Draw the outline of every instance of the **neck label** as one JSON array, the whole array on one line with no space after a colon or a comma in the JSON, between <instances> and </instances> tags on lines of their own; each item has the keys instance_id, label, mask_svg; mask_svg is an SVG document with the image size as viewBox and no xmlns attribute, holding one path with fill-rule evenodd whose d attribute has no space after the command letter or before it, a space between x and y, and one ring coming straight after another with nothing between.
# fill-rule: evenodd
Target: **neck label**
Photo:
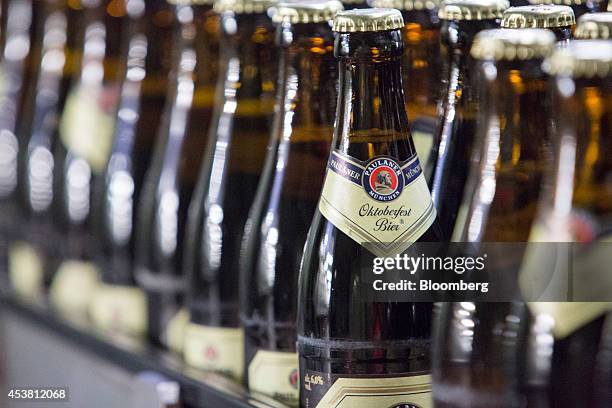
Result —
<instances>
[{"instance_id":1,"label":"neck label","mask_svg":"<svg viewBox=\"0 0 612 408\"><path fill-rule=\"evenodd\" d=\"M434 222L437 215L418 158L416 154L404 162L398 162L393 158L385 156L375 157L367 162L362 162L335 150L330 157L319 206L322 215L348 236L377 256L393 256L406 250L424 234Z\"/></svg>"}]
</instances>

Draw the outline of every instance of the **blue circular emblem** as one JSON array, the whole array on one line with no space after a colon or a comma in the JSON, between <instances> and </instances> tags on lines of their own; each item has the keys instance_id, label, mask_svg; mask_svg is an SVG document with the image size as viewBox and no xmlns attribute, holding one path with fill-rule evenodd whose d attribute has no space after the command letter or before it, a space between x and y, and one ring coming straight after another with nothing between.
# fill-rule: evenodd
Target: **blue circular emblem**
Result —
<instances>
[{"instance_id":1,"label":"blue circular emblem","mask_svg":"<svg viewBox=\"0 0 612 408\"><path fill-rule=\"evenodd\" d=\"M373 199L380 202L388 202L398 198L404 188L405 180L401 167L396 161L390 158L381 157L372 160L368 163L363 173L362 180L363 187L367 194Z\"/></svg>"}]
</instances>

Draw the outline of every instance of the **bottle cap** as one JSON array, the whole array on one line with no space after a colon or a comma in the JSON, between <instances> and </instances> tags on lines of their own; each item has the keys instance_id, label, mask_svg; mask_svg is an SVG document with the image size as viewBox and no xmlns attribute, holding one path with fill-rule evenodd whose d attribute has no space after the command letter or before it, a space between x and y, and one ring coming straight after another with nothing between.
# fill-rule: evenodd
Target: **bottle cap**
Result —
<instances>
[{"instance_id":1,"label":"bottle cap","mask_svg":"<svg viewBox=\"0 0 612 408\"><path fill-rule=\"evenodd\" d=\"M186 6L199 5L212 5L214 2L214 0L165 0L169 3L175 5L182 5Z\"/></svg>"},{"instance_id":2,"label":"bottle cap","mask_svg":"<svg viewBox=\"0 0 612 408\"><path fill-rule=\"evenodd\" d=\"M338 12L334 18L333 27L333 31L340 32L374 32L398 29L404 26L403 18L400 11L395 9L369 8L371 9L356 9Z\"/></svg>"},{"instance_id":3,"label":"bottle cap","mask_svg":"<svg viewBox=\"0 0 612 408\"><path fill-rule=\"evenodd\" d=\"M574 12L571 7L562 5L533 5L529 6L511 7L504 12L502 18L501 27L506 28L549 28L570 27L576 23Z\"/></svg>"},{"instance_id":4,"label":"bottle cap","mask_svg":"<svg viewBox=\"0 0 612 408\"><path fill-rule=\"evenodd\" d=\"M544 65L545 69L552 75L569 76L577 78L608 77L612 76L612 42L608 40L583 40L570 42L566 47L557 49Z\"/></svg>"},{"instance_id":5,"label":"bottle cap","mask_svg":"<svg viewBox=\"0 0 612 408\"><path fill-rule=\"evenodd\" d=\"M601 13L585 14L579 18L577 26L574 34L574 38L579 39L612 39L612 12L603 12Z\"/></svg>"},{"instance_id":6,"label":"bottle cap","mask_svg":"<svg viewBox=\"0 0 612 408\"><path fill-rule=\"evenodd\" d=\"M276 1L272 0L214 0L214 10L219 13L230 11L240 14L245 14L262 13L266 12L268 8L276 4Z\"/></svg>"},{"instance_id":7,"label":"bottle cap","mask_svg":"<svg viewBox=\"0 0 612 408\"><path fill-rule=\"evenodd\" d=\"M590 3L598 3L602 0L529 0L529 3L534 4L554 4L571 6L584 5Z\"/></svg>"},{"instance_id":8,"label":"bottle cap","mask_svg":"<svg viewBox=\"0 0 612 408\"><path fill-rule=\"evenodd\" d=\"M556 41L555 35L547 29L528 28L527 29L517 30L496 29L484 30L478 33L475 38L471 50L471 54L474 58L484 60L504 60L508 61L515 60L525 60L549 57L553 53Z\"/></svg>"},{"instance_id":9,"label":"bottle cap","mask_svg":"<svg viewBox=\"0 0 612 408\"><path fill-rule=\"evenodd\" d=\"M438 16L444 20L487 20L501 18L503 13L509 6L508 0L444 0L440 5Z\"/></svg>"},{"instance_id":10,"label":"bottle cap","mask_svg":"<svg viewBox=\"0 0 612 408\"><path fill-rule=\"evenodd\" d=\"M409 11L416 10L432 10L438 8L441 0L372 0L370 3L372 7L385 8L396 8L396 9Z\"/></svg>"},{"instance_id":11,"label":"bottle cap","mask_svg":"<svg viewBox=\"0 0 612 408\"><path fill-rule=\"evenodd\" d=\"M278 23L284 21L288 21L293 24L302 23L318 23L332 20L338 11L344 10L341 2L337 0L304 0L297 2L284 2L278 3L274 8L272 20Z\"/></svg>"}]
</instances>

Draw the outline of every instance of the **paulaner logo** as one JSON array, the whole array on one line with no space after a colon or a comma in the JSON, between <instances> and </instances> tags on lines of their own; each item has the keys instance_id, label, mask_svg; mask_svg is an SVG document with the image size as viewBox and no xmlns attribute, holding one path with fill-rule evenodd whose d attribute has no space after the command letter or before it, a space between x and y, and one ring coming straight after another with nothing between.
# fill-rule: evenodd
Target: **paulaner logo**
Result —
<instances>
[{"instance_id":1,"label":"paulaner logo","mask_svg":"<svg viewBox=\"0 0 612 408\"><path fill-rule=\"evenodd\" d=\"M377 158L368 163L363 173L362 180L362 184L364 189L369 196L375 200L381 202L388 202L398 198L404 187L404 176L400 165L392 159L388 158Z\"/></svg>"}]
</instances>

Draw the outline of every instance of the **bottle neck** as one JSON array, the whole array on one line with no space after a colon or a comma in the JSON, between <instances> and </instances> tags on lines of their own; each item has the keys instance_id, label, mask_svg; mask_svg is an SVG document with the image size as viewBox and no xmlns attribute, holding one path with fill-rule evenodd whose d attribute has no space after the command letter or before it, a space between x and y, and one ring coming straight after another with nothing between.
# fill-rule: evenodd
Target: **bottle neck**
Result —
<instances>
[{"instance_id":1,"label":"bottle neck","mask_svg":"<svg viewBox=\"0 0 612 408\"><path fill-rule=\"evenodd\" d=\"M483 100L484 111L482 115L488 123L488 130L485 136L485 154L495 152L497 166L502 169L509 168L521 169L525 163L530 163L530 169L534 173L546 159L543 148L549 141L549 134L546 127L551 108L548 96L548 76L542 69L542 58L518 61L502 61L495 63L495 70L491 62L482 62L480 72L482 86L485 90ZM525 187L517 184L517 188Z\"/></svg>"},{"instance_id":2,"label":"bottle neck","mask_svg":"<svg viewBox=\"0 0 612 408\"><path fill-rule=\"evenodd\" d=\"M443 66L444 71L442 77L445 84L446 90L441 101L443 108L443 112L451 112L453 109L445 109L443 105L454 105L458 103L469 102L477 97L472 93L470 85L474 82L469 80L469 75L474 71L473 61L470 55L470 50L475 37L480 31L499 27L499 20L491 19L492 20L468 21L451 21L447 20L443 21L441 29L441 50L446 62Z\"/></svg>"},{"instance_id":3,"label":"bottle neck","mask_svg":"<svg viewBox=\"0 0 612 408\"><path fill-rule=\"evenodd\" d=\"M220 72L224 73L225 88L232 87L238 90L234 93L236 98L259 100L262 95L273 91L276 79L276 64L274 60L276 56L274 44L274 28L270 19L265 13L243 14L235 14L227 11L221 17L222 34L220 40ZM269 102L273 104L273 94Z\"/></svg>"},{"instance_id":4,"label":"bottle neck","mask_svg":"<svg viewBox=\"0 0 612 408\"><path fill-rule=\"evenodd\" d=\"M441 42L448 55L457 55L463 57L468 57L474 39L479 32L488 29L499 28L500 23L499 19L489 19L485 20L464 20L460 21L448 20L443 20L441 27Z\"/></svg>"},{"instance_id":5,"label":"bottle neck","mask_svg":"<svg viewBox=\"0 0 612 408\"><path fill-rule=\"evenodd\" d=\"M392 143L400 139L410 139L407 114L405 108L401 71L401 59L403 48L400 30L392 30L379 33L362 33L340 34L336 37L335 54L340 57L339 72L339 94L337 110L338 114L334 139L334 148L349 153L349 144L354 143ZM357 159L366 159L371 155L360 152L362 156ZM411 154L415 147L410 143Z\"/></svg>"},{"instance_id":6,"label":"bottle neck","mask_svg":"<svg viewBox=\"0 0 612 408\"><path fill-rule=\"evenodd\" d=\"M419 26L422 30L440 29L440 20L437 14L437 9L420 9L418 10L414 9L412 10L402 10L402 15L406 26L406 30L410 31L410 28L415 25Z\"/></svg>"},{"instance_id":7,"label":"bottle neck","mask_svg":"<svg viewBox=\"0 0 612 408\"><path fill-rule=\"evenodd\" d=\"M565 26L567 27L562 27L552 28L551 30L555 36L558 42L567 43L573 38L572 27L570 26Z\"/></svg>"},{"instance_id":8,"label":"bottle neck","mask_svg":"<svg viewBox=\"0 0 612 408\"><path fill-rule=\"evenodd\" d=\"M276 33L276 44L281 48L280 61L278 100L284 102L284 110L294 112L291 120L295 131L295 126L311 128L333 124L335 113L337 65L333 53L333 35L328 22L313 24L279 24Z\"/></svg>"}]
</instances>

